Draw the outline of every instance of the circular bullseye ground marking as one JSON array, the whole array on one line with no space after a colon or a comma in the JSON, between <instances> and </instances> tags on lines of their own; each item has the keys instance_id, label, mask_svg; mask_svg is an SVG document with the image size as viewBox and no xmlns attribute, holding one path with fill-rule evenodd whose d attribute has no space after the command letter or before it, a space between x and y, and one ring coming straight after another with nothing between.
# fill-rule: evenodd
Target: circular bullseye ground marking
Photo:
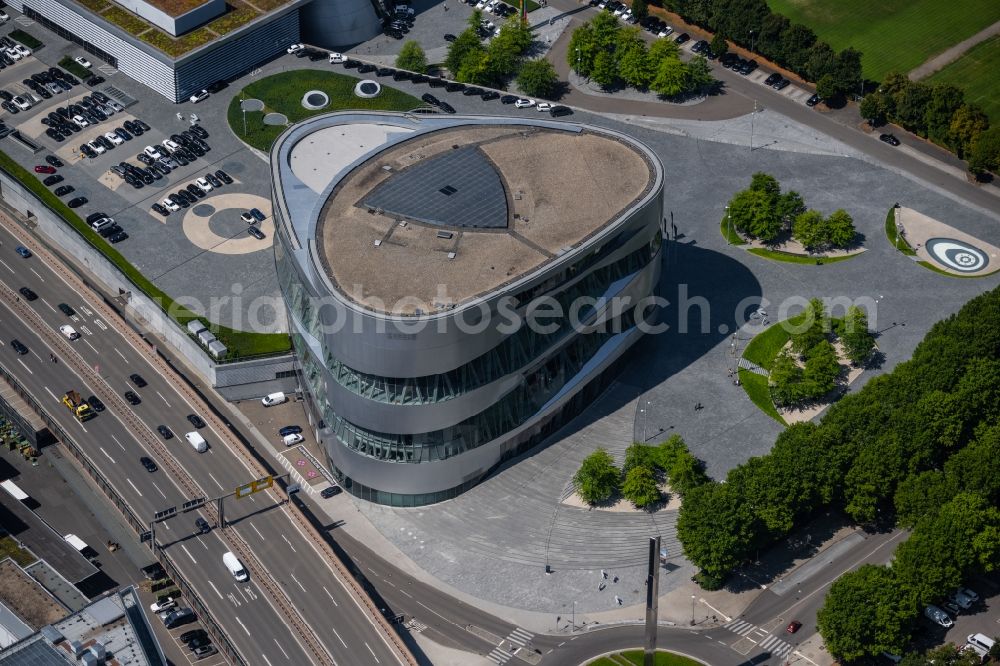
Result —
<instances>
[{"instance_id":1,"label":"circular bullseye ground marking","mask_svg":"<svg viewBox=\"0 0 1000 666\"><path fill-rule=\"evenodd\" d=\"M185 235L192 244L206 251L227 255L247 254L272 247L275 227L271 216L271 203L269 199L249 193L227 193L209 197L204 202L187 210L182 221L182 228ZM241 213L255 207L269 216L259 226L266 236L265 240L259 240L247 234L240 234L230 239L220 235L211 230L209 222L212 216L228 211L237 220Z\"/></svg>"},{"instance_id":2,"label":"circular bullseye ground marking","mask_svg":"<svg viewBox=\"0 0 1000 666\"><path fill-rule=\"evenodd\" d=\"M956 239L940 238L932 238L927 241L925 245L927 252L932 259L946 268L961 273L972 273L981 271L989 265L989 258L986 253L968 243Z\"/></svg>"},{"instance_id":3,"label":"circular bullseye ground marking","mask_svg":"<svg viewBox=\"0 0 1000 666\"><path fill-rule=\"evenodd\" d=\"M378 96L381 91L381 87L378 82L371 80L362 80L355 86L354 91L358 97L367 98L373 98Z\"/></svg>"},{"instance_id":4,"label":"circular bullseye ground marking","mask_svg":"<svg viewBox=\"0 0 1000 666\"><path fill-rule=\"evenodd\" d=\"M301 104L304 108L311 110L318 110L327 106L331 102L327 94L318 90L312 90L307 92L306 92L302 99Z\"/></svg>"}]
</instances>

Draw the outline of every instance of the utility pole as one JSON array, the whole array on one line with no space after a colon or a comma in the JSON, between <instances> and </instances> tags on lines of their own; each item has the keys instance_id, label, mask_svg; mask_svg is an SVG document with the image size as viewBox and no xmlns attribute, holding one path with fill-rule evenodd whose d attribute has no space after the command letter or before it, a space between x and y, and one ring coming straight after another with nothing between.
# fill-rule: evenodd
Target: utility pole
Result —
<instances>
[{"instance_id":1,"label":"utility pole","mask_svg":"<svg viewBox=\"0 0 1000 666\"><path fill-rule=\"evenodd\" d=\"M725 206L727 221L728 232L727 239L727 244L731 245L732 243L731 239L732 235L732 227L730 207L728 205Z\"/></svg>"},{"instance_id":2,"label":"utility pole","mask_svg":"<svg viewBox=\"0 0 1000 666\"><path fill-rule=\"evenodd\" d=\"M755 116L757 112L757 100L754 100L754 109L751 116L751 121L750 144L750 150L752 153L753 147L753 140L754 122Z\"/></svg>"},{"instance_id":3,"label":"utility pole","mask_svg":"<svg viewBox=\"0 0 1000 666\"><path fill-rule=\"evenodd\" d=\"M660 544L661 536L649 537L646 589L645 641L644 658L644 666L655 666L657 641L658 605L658 591Z\"/></svg>"}]
</instances>

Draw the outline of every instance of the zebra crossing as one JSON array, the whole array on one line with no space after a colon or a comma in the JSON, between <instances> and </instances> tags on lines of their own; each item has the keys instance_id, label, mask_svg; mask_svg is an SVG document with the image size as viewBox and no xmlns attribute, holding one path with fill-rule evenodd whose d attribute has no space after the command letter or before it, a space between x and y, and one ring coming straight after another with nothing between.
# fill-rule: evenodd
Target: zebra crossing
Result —
<instances>
[{"instance_id":1,"label":"zebra crossing","mask_svg":"<svg viewBox=\"0 0 1000 666\"><path fill-rule=\"evenodd\" d=\"M535 635L516 626L487 656L488 659L501 666L514 657L516 653L519 649L527 647Z\"/></svg>"},{"instance_id":2,"label":"zebra crossing","mask_svg":"<svg viewBox=\"0 0 1000 666\"><path fill-rule=\"evenodd\" d=\"M749 622L737 619L725 624L724 628L740 636L754 644L758 647L778 657L784 657L793 649L792 645L767 631ZM748 645L748 651L752 648Z\"/></svg>"}]
</instances>

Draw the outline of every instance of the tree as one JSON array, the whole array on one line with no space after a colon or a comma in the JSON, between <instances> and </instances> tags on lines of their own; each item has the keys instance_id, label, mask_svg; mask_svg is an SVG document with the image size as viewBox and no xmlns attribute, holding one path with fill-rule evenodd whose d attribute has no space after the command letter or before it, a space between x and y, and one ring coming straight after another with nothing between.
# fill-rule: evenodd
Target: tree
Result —
<instances>
[{"instance_id":1,"label":"tree","mask_svg":"<svg viewBox=\"0 0 1000 666\"><path fill-rule=\"evenodd\" d=\"M772 401L779 406L795 405L803 399L802 392L803 371L788 352L784 351L775 358L769 374L769 389Z\"/></svg>"},{"instance_id":2,"label":"tree","mask_svg":"<svg viewBox=\"0 0 1000 666\"><path fill-rule=\"evenodd\" d=\"M817 42L810 49L806 67L809 80L817 82L825 76L831 76L831 85L833 85L834 95L837 90L835 80L832 78L836 68L837 60L836 55L832 48L825 42Z\"/></svg>"},{"instance_id":3,"label":"tree","mask_svg":"<svg viewBox=\"0 0 1000 666\"><path fill-rule=\"evenodd\" d=\"M855 240L857 233L853 223L853 219L844 209L838 209L832 213L825 221L827 229L827 242L834 247L841 248L849 247Z\"/></svg>"},{"instance_id":4,"label":"tree","mask_svg":"<svg viewBox=\"0 0 1000 666\"><path fill-rule=\"evenodd\" d=\"M687 69L686 92L694 92L708 85L714 81L711 71L711 67L705 57L701 55L697 55L686 64Z\"/></svg>"},{"instance_id":5,"label":"tree","mask_svg":"<svg viewBox=\"0 0 1000 666\"><path fill-rule=\"evenodd\" d=\"M718 589L728 574L750 555L759 524L751 507L729 483L708 482L691 489L685 496L679 512L676 534L683 545L684 553L701 571L700 580L702 585L710 589Z\"/></svg>"},{"instance_id":6,"label":"tree","mask_svg":"<svg viewBox=\"0 0 1000 666\"><path fill-rule=\"evenodd\" d=\"M809 50L816 41L817 37L811 29L801 24L792 24L782 33L780 49L783 57L778 59L788 64L794 71L804 71L809 55Z\"/></svg>"},{"instance_id":7,"label":"tree","mask_svg":"<svg viewBox=\"0 0 1000 666\"><path fill-rule=\"evenodd\" d=\"M981 176L988 172L995 172L1000 171L1000 126L996 126L979 133L973 141L970 155L968 160L970 172L977 176Z\"/></svg>"},{"instance_id":8,"label":"tree","mask_svg":"<svg viewBox=\"0 0 1000 666\"><path fill-rule=\"evenodd\" d=\"M589 21L573 31L567 50L567 62L579 76L589 76L592 70L597 51L593 29Z\"/></svg>"},{"instance_id":9,"label":"tree","mask_svg":"<svg viewBox=\"0 0 1000 666\"><path fill-rule=\"evenodd\" d=\"M825 220L820 212L815 210L807 210L796 217L792 227L792 237L810 251L821 248L826 242Z\"/></svg>"},{"instance_id":10,"label":"tree","mask_svg":"<svg viewBox=\"0 0 1000 666\"><path fill-rule=\"evenodd\" d=\"M867 315L864 310L852 305L846 314L840 338L844 348L845 354L854 365L862 365L870 356L875 344L874 336L869 329Z\"/></svg>"},{"instance_id":11,"label":"tree","mask_svg":"<svg viewBox=\"0 0 1000 666\"><path fill-rule=\"evenodd\" d=\"M857 90L860 95L860 86L862 79L862 65L861 61L862 53L851 47L848 47L839 52L836 59L836 66L833 72L837 91L841 94L846 94Z\"/></svg>"},{"instance_id":12,"label":"tree","mask_svg":"<svg viewBox=\"0 0 1000 666\"><path fill-rule=\"evenodd\" d=\"M650 88L663 97L676 97L687 90L687 66L678 58L662 59L656 66L656 72L652 82Z\"/></svg>"},{"instance_id":13,"label":"tree","mask_svg":"<svg viewBox=\"0 0 1000 666\"><path fill-rule=\"evenodd\" d=\"M989 119L979 106L964 104L954 113L949 129L948 144L962 159L966 156L977 136L989 127Z\"/></svg>"},{"instance_id":14,"label":"tree","mask_svg":"<svg viewBox=\"0 0 1000 666\"><path fill-rule=\"evenodd\" d=\"M489 85L492 81L488 66L488 56L486 50L480 47L466 53L458 69L455 73L455 79L462 82L480 85Z\"/></svg>"},{"instance_id":15,"label":"tree","mask_svg":"<svg viewBox=\"0 0 1000 666\"><path fill-rule=\"evenodd\" d=\"M517 78L518 88L525 94L533 97L552 98L556 92L559 81L555 69L549 61L544 59L530 60L523 63Z\"/></svg>"},{"instance_id":16,"label":"tree","mask_svg":"<svg viewBox=\"0 0 1000 666\"><path fill-rule=\"evenodd\" d=\"M956 86L944 84L939 84L931 87L930 95L924 111L923 123L927 128L927 135L931 140L943 145L947 145L952 121L955 114L964 102L964 92Z\"/></svg>"},{"instance_id":17,"label":"tree","mask_svg":"<svg viewBox=\"0 0 1000 666\"><path fill-rule=\"evenodd\" d=\"M413 40L408 40L403 45L399 53L396 58L396 68L421 73L426 72L428 63L424 51L418 42Z\"/></svg>"},{"instance_id":18,"label":"tree","mask_svg":"<svg viewBox=\"0 0 1000 666\"><path fill-rule=\"evenodd\" d=\"M807 357L803 374L803 378L808 392L808 398L817 399L825 395L834 388L842 369L838 361L835 349L828 340L823 340L807 351Z\"/></svg>"},{"instance_id":19,"label":"tree","mask_svg":"<svg viewBox=\"0 0 1000 666\"><path fill-rule=\"evenodd\" d=\"M791 334L792 349L797 353L804 355L822 341L826 340L830 327L829 318L822 300L818 298L812 298L801 316L801 322L797 322L797 330Z\"/></svg>"},{"instance_id":20,"label":"tree","mask_svg":"<svg viewBox=\"0 0 1000 666\"><path fill-rule=\"evenodd\" d=\"M822 607L817 614L817 626L828 650L838 660L849 661L886 652L897 654L902 652L909 640L916 608L912 599L901 593L892 568L866 564L855 571L846 573L832 584Z\"/></svg>"},{"instance_id":21,"label":"tree","mask_svg":"<svg viewBox=\"0 0 1000 666\"><path fill-rule=\"evenodd\" d=\"M825 74L816 81L816 93L821 99L828 100L833 100L839 97L841 91L837 85L835 78L832 74Z\"/></svg>"},{"instance_id":22,"label":"tree","mask_svg":"<svg viewBox=\"0 0 1000 666\"><path fill-rule=\"evenodd\" d=\"M710 43L710 50L717 58L721 57L728 52L728 42L721 32L716 32L716 33Z\"/></svg>"},{"instance_id":23,"label":"tree","mask_svg":"<svg viewBox=\"0 0 1000 666\"><path fill-rule=\"evenodd\" d=\"M612 497L618 489L620 474L608 452L604 448L599 448L583 460L579 469L574 476L574 482L581 497L589 504L596 504L606 501Z\"/></svg>"},{"instance_id":24,"label":"tree","mask_svg":"<svg viewBox=\"0 0 1000 666\"><path fill-rule=\"evenodd\" d=\"M799 193L793 190L787 192L782 194L778 198L775 211L784 226L791 226L795 219L801 214L807 210L803 199Z\"/></svg>"},{"instance_id":25,"label":"tree","mask_svg":"<svg viewBox=\"0 0 1000 666\"><path fill-rule=\"evenodd\" d=\"M504 24L500 29L499 34L492 38L487 48L488 58L486 66L490 78L495 85L503 83L518 72L524 54L530 46L531 40L530 30L517 19L512 19Z\"/></svg>"},{"instance_id":26,"label":"tree","mask_svg":"<svg viewBox=\"0 0 1000 666\"><path fill-rule=\"evenodd\" d=\"M869 121L871 125L878 126L883 125L887 120L889 109L886 96L879 92L875 92L867 95L863 98L859 106L859 111L862 117Z\"/></svg>"},{"instance_id":27,"label":"tree","mask_svg":"<svg viewBox=\"0 0 1000 666\"><path fill-rule=\"evenodd\" d=\"M648 4L646 0L632 0L631 7L632 14L636 19L641 20L648 16Z\"/></svg>"},{"instance_id":28,"label":"tree","mask_svg":"<svg viewBox=\"0 0 1000 666\"><path fill-rule=\"evenodd\" d=\"M623 80L630 85L642 89L647 88L652 81L655 71L644 42L639 38L619 47L618 51L619 59L619 72Z\"/></svg>"},{"instance_id":29,"label":"tree","mask_svg":"<svg viewBox=\"0 0 1000 666\"><path fill-rule=\"evenodd\" d=\"M483 14L482 10L474 8L467 20L467 24L471 29L475 31L480 27L483 20Z\"/></svg>"},{"instance_id":30,"label":"tree","mask_svg":"<svg viewBox=\"0 0 1000 666\"><path fill-rule=\"evenodd\" d=\"M661 496L654 474L647 466L639 465L631 468L626 475L622 487L622 495L634 504L636 508L647 508L659 501Z\"/></svg>"},{"instance_id":31,"label":"tree","mask_svg":"<svg viewBox=\"0 0 1000 666\"><path fill-rule=\"evenodd\" d=\"M607 51L601 51L597 55L594 61L594 67L590 74L591 79L603 88L607 88L614 84L618 79L617 62L613 54Z\"/></svg>"},{"instance_id":32,"label":"tree","mask_svg":"<svg viewBox=\"0 0 1000 666\"><path fill-rule=\"evenodd\" d=\"M464 31L457 36L456 40L449 45L445 61L446 68L454 75L459 71L466 56L473 51L483 51L480 39L474 29L471 28Z\"/></svg>"},{"instance_id":33,"label":"tree","mask_svg":"<svg viewBox=\"0 0 1000 666\"><path fill-rule=\"evenodd\" d=\"M762 192L775 199L780 195L780 185L776 178L764 172L757 172L752 175L751 183L749 189L753 191Z\"/></svg>"},{"instance_id":34,"label":"tree","mask_svg":"<svg viewBox=\"0 0 1000 666\"><path fill-rule=\"evenodd\" d=\"M757 238L766 243L773 241L781 231L782 223L775 212L772 198L768 193L757 190L749 189L737 193L729 203L729 213L734 227L742 233Z\"/></svg>"},{"instance_id":35,"label":"tree","mask_svg":"<svg viewBox=\"0 0 1000 666\"><path fill-rule=\"evenodd\" d=\"M652 447L650 447L638 442L634 442L626 450L624 462L622 468L622 475L627 476L630 471L636 467L646 467L651 469L656 466Z\"/></svg>"}]
</instances>

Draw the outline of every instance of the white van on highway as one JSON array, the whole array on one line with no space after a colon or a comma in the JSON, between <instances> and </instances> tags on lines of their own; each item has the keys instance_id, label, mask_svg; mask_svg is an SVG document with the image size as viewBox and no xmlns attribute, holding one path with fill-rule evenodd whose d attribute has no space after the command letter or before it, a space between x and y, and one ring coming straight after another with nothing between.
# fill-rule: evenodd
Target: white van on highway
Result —
<instances>
[{"instance_id":1,"label":"white van on highway","mask_svg":"<svg viewBox=\"0 0 1000 666\"><path fill-rule=\"evenodd\" d=\"M226 551L223 556L223 563L236 580L240 582L246 581L249 577L245 569L239 559L231 552Z\"/></svg>"},{"instance_id":2,"label":"white van on highway","mask_svg":"<svg viewBox=\"0 0 1000 666\"><path fill-rule=\"evenodd\" d=\"M197 452L202 453L206 451L208 447L205 439L197 432L192 431L185 434L185 438Z\"/></svg>"}]
</instances>

